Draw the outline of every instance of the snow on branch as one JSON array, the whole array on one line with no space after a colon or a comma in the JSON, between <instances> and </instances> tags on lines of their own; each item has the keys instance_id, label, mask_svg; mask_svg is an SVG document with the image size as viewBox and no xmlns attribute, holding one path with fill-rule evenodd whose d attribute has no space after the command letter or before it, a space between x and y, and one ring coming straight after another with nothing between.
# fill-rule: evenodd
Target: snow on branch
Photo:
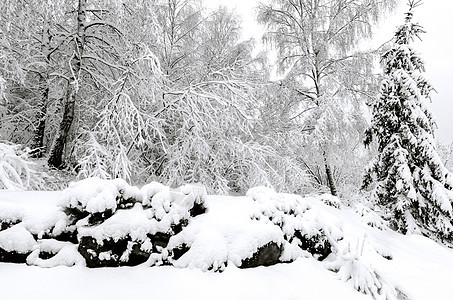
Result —
<instances>
[{"instance_id":1,"label":"snow on branch","mask_svg":"<svg viewBox=\"0 0 453 300\"><path fill-rule=\"evenodd\" d=\"M44 182L43 178L45 174L35 171L33 167L34 163L28 160L29 149L22 150L20 145L15 145L0 143L0 189L20 190L33 189L43 188Z\"/></svg>"}]
</instances>

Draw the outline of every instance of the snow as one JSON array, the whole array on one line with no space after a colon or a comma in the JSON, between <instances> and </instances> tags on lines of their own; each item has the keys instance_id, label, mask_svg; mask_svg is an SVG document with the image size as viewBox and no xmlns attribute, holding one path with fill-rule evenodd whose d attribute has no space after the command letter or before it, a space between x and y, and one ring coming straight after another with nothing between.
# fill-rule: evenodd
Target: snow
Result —
<instances>
[{"instance_id":1,"label":"snow","mask_svg":"<svg viewBox=\"0 0 453 300\"><path fill-rule=\"evenodd\" d=\"M23 225L17 224L5 230L0 232L0 248L1 248L7 251L14 251L18 253L22 253L23 254L33 250L37 243L29 231L26 230Z\"/></svg>"},{"instance_id":2,"label":"snow","mask_svg":"<svg viewBox=\"0 0 453 300\"><path fill-rule=\"evenodd\" d=\"M97 177L93 177L73 183L63 192L63 196L58 205L62 207L74 208L91 213L105 212L107 210L116 211L117 205L117 197L121 196L125 199L141 195L138 188L129 186L125 181L121 179L107 180L101 179Z\"/></svg>"},{"instance_id":3,"label":"snow","mask_svg":"<svg viewBox=\"0 0 453 300\"><path fill-rule=\"evenodd\" d=\"M237 197L233 198L229 197L216 196L210 198L206 205L209 213L201 215L193 219L183 231L170 239L169 246L170 249L175 248L183 244L190 246L190 250L173 264L177 267L199 268L204 271L211 269L223 269L224 265L229 261L236 266L239 267L244 259L251 257L260 247L270 242L274 242L280 245L283 243L283 235L280 229L264 219L258 220L252 220L249 213L255 204L251 198L243 197Z\"/></svg>"},{"instance_id":4,"label":"snow","mask_svg":"<svg viewBox=\"0 0 453 300\"><path fill-rule=\"evenodd\" d=\"M239 269L234 266L230 266L222 273L203 272L197 269L176 269L172 267L148 267L89 269L82 267L58 267L51 269L46 269L21 265L1 264L0 280L1 284L0 299L35 299L58 300L63 298L68 300L91 299L142 299L150 297L154 299L223 299L227 300L238 299L369 299L339 282L334 275L315 262L308 260L298 260L294 263L267 267L261 267L253 269ZM19 288L25 284L27 288Z\"/></svg>"},{"instance_id":5,"label":"snow","mask_svg":"<svg viewBox=\"0 0 453 300\"><path fill-rule=\"evenodd\" d=\"M99 244L102 244L103 240L111 238L115 241L117 241L129 235L135 240L145 241L146 235L151 229L152 222L147 217L146 211L144 211L141 207L136 205L132 209L119 211L113 216L98 226L92 227L79 227L79 236L91 236L95 238Z\"/></svg>"},{"instance_id":6,"label":"snow","mask_svg":"<svg viewBox=\"0 0 453 300\"><path fill-rule=\"evenodd\" d=\"M44 268L53 268L59 266L65 266L69 267L77 265L84 266L86 261L84 259L77 250L77 245L67 242L62 242L51 239L39 241L38 245L34 247L33 251L27 258L27 264L33 266L38 266ZM41 259L39 255L41 251L49 253L56 254L54 256L48 259Z\"/></svg>"},{"instance_id":7,"label":"snow","mask_svg":"<svg viewBox=\"0 0 453 300\"><path fill-rule=\"evenodd\" d=\"M170 239L169 248L185 243L191 246L190 250L174 262L175 266L147 267L147 263L134 267L88 269L74 244L50 239L35 240L30 232L50 232L59 221L61 210L57 204L64 194L60 192L22 192L0 191L0 219L24 221L0 232L0 247L7 250L13 249L31 253L27 260L28 265L0 263L0 299L92 299L93 296L110 299L139 298L149 297L168 299L354 299L390 298L425 299L450 299L453 294L453 250L420 235L402 235L388 229L374 213L362 207L357 209L347 208L338 209L323 203L324 196L311 195L307 197L277 193L267 188L254 188L244 197L206 196L207 212L191 219L187 227ZM131 209L117 211L113 216L97 226L80 228L96 238L131 236L135 239L140 239L159 222L148 217L153 208L146 208L137 203ZM333 252L323 261L318 261L311 254L285 239L284 233L289 233L301 223L307 231L319 231L328 236L333 244ZM247 269L239 269L240 262L269 241L284 245L286 258L297 259L290 263ZM40 259L39 252L58 253L49 259ZM157 188L153 194L163 193L168 201L169 189ZM283 230L275 224L281 221L289 222ZM203 272L211 267L224 272ZM357 290L368 290L368 294L360 294ZM282 217L270 220L269 215ZM337 203L336 199L330 198L328 202ZM108 258L107 250L102 256ZM372 228L367 223L376 224ZM293 211L294 215L285 212Z\"/></svg>"},{"instance_id":8,"label":"snow","mask_svg":"<svg viewBox=\"0 0 453 300\"><path fill-rule=\"evenodd\" d=\"M0 220L6 220L15 223L22 220L22 224L30 233L35 234L39 237L46 233L52 233L59 234L64 230L67 221L67 217L56 204L61 197L61 192L47 192L41 191L37 192L23 191L14 191L2 190L0 193Z\"/></svg>"}]
</instances>

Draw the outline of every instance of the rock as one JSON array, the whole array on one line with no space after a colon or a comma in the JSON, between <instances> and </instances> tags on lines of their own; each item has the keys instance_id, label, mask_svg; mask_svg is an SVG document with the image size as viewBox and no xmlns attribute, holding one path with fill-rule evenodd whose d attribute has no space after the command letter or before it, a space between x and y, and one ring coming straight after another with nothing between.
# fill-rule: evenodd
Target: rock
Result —
<instances>
[{"instance_id":1,"label":"rock","mask_svg":"<svg viewBox=\"0 0 453 300\"><path fill-rule=\"evenodd\" d=\"M122 262L121 265L130 266L135 266L143 263L147 261L151 253L152 252L145 251L141 249L141 245L136 243L134 244L133 244L131 253L129 254L129 258L127 262Z\"/></svg>"},{"instance_id":2,"label":"rock","mask_svg":"<svg viewBox=\"0 0 453 300\"><path fill-rule=\"evenodd\" d=\"M172 235L171 233L165 233L157 232L156 234L152 235L148 235L153 245L153 250L157 252L157 248L155 247L159 247L163 248L167 247L169 240Z\"/></svg>"},{"instance_id":3,"label":"rock","mask_svg":"<svg viewBox=\"0 0 453 300\"><path fill-rule=\"evenodd\" d=\"M0 220L0 231L6 230L7 229L21 222L21 220L12 221L8 220Z\"/></svg>"},{"instance_id":4,"label":"rock","mask_svg":"<svg viewBox=\"0 0 453 300\"><path fill-rule=\"evenodd\" d=\"M19 253L15 251L7 251L0 247L0 262L13 263L26 263L26 260L27 256L32 252L20 253Z\"/></svg>"},{"instance_id":5,"label":"rock","mask_svg":"<svg viewBox=\"0 0 453 300\"><path fill-rule=\"evenodd\" d=\"M191 217L194 217L205 213L207 210L203 203L194 203L193 207L189 210L189 213Z\"/></svg>"},{"instance_id":6,"label":"rock","mask_svg":"<svg viewBox=\"0 0 453 300\"><path fill-rule=\"evenodd\" d=\"M172 258L173 260L177 260L183 255L190 250L190 247L185 244L183 244L173 249L172 250Z\"/></svg>"},{"instance_id":7,"label":"rock","mask_svg":"<svg viewBox=\"0 0 453 300\"><path fill-rule=\"evenodd\" d=\"M108 240L103 240L102 244L97 243L97 242L94 238L87 236L83 236L80 240L78 248L78 252L83 256L86 262L87 267L93 268L102 267L118 267L120 264L120 258L121 256L127 248L128 242L126 239L123 239L116 241L110 239Z\"/></svg>"},{"instance_id":8,"label":"rock","mask_svg":"<svg viewBox=\"0 0 453 300\"><path fill-rule=\"evenodd\" d=\"M301 242L301 248L311 253L314 257L320 261L324 260L332 251L331 248L332 247L326 236L320 234L310 237L306 235L302 235L301 231L295 231L294 237L298 238Z\"/></svg>"},{"instance_id":9,"label":"rock","mask_svg":"<svg viewBox=\"0 0 453 300\"><path fill-rule=\"evenodd\" d=\"M279 263L279 259L282 252L282 246L280 246L274 242L270 242L262 246L249 258L244 259L241 264L240 268L251 268L261 266L270 266Z\"/></svg>"}]
</instances>

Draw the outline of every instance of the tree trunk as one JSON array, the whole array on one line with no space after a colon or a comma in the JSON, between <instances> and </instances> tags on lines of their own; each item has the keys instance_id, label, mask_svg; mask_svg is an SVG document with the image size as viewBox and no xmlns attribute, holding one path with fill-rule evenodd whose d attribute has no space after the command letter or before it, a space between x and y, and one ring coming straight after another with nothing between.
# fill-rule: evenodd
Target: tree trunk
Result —
<instances>
[{"instance_id":1,"label":"tree trunk","mask_svg":"<svg viewBox=\"0 0 453 300\"><path fill-rule=\"evenodd\" d=\"M64 108L63 116L57 136L48 161L49 165L58 168L64 167L63 153L68 140L70 129L73 122L75 110L75 105L77 101L78 91L80 83L77 76L80 74L82 59L82 55L85 43L85 33L86 11L86 0L79 0L77 19L77 34L74 54L69 67L72 67L70 81L67 88L66 97Z\"/></svg>"},{"instance_id":2,"label":"tree trunk","mask_svg":"<svg viewBox=\"0 0 453 300\"><path fill-rule=\"evenodd\" d=\"M32 148L36 149L33 154L33 157L39 158L43 156L44 150L44 139L46 120L48 99L49 95L49 85L48 81L49 77L50 47L51 38L49 24L45 21L42 37L42 45L41 49L42 53L45 57L45 61L46 65L44 72L40 76L40 89L41 89L39 106L39 115L38 124L34 132L33 144Z\"/></svg>"},{"instance_id":3,"label":"tree trunk","mask_svg":"<svg viewBox=\"0 0 453 300\"><path fill-rule=\"evenodd\" d=\"M323 159L324 157L325 168L327 180L328 185L330 189L330 191L333 196L337 196L337 191L335 183L333 177L332 171L329 164L327 159L327 155L325 151L323 151Z\"/></svg>"},{"instance_id":4,"label":"tree trunk","mask_svg":"<svg viewBox=\"0 0 453 300\"><path fill-rule=\"evenodd\" d=\"M41 95L41 101L39 111L39 115L38 124L34 132L33 144L32 148L35 150L32 156L36 158L42 158L44 151L44 138L46 121L47 107L47 101L49 92L49 88L47 85L47 81L45 78L45 82L46 86L43 91Z\"/></svg>"}]
</instances>

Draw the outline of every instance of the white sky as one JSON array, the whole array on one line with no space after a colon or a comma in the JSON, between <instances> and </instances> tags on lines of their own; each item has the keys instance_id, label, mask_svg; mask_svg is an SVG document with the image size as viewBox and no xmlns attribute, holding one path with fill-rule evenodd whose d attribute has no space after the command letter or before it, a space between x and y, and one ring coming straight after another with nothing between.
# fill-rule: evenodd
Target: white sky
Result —
<instances>
[{"instance_id":1,"label":"white sky","mask_svg":"<svg viewBox=\"0 0 453 300\"><path fill-rule=\"evenodd\" d=\"M445 143L453 142L453 37L453 26L450 21L453 8L453 1L445 0L425 0L423 4L414 11L414 19L422 25L427 32L422 37L422 42L417 42L416 47L425 61L426 65L427 77L437 91L432 97L432 103L428 104L434 116L438 126L435 136L440 140ZM243 26L244 34L244 38L253 37L260 39L263 30L254 20L255 13L254 9L258 2L257 0L203 0L208 7L214 8L220 5L235 8L236 12L242 16L244 22ZM376 28L376 34L375 39L378 45L379 45L391 38L396 27L404 22L404 13L406 10L406 1L399 1L402 3L395 12L385 18L380 27Z\"/></svg>"}]
</instances>

